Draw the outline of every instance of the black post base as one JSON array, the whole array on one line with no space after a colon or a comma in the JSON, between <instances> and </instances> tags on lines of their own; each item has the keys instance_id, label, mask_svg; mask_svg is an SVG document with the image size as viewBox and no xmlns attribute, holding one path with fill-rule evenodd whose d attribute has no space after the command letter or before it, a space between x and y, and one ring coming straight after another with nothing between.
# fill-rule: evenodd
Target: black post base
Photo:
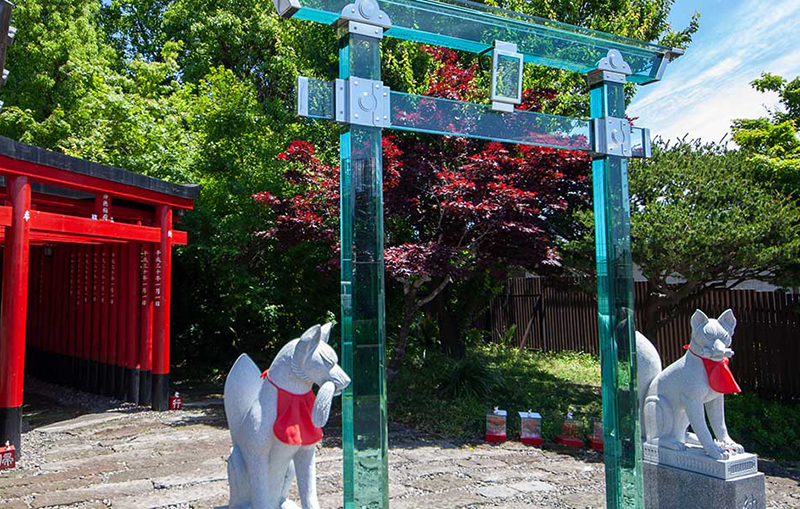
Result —
<instances>
[{"instance_id":1,"label":"black post base","mask_svg":"<svg viewBox=\"0 0 800 509\"><path fill-rule=\"evenodd\" d=\"M88 387L88 361L82 357L77 360L77 365L76 388L82 391L86 391Z\"/></svg>"},{"instance_id":2,"label":"black post base","mask_svg":"<svg viewBox=\"0 0 800 509\"><path fill-rule=\"evenodd\" d=\"M152 402L152 371L140 371L139 405L146 406L150 406Z\"/></svg>"},{"instance_id":3,"label":"black post base","mask_svg":"<svg viewBox=\"0 0 800 509\"><path fill-rule=\"evenodd\" d=\"M107 382L107 364L104 362L98 362L98 370L97 393L103 395L104 393Z\"/></svg>"},{"instance_id":4,"label":"black post base","mask_svg":"<svg viewBox=\"0 0 800 509\"><path fill-rule=\"evenodd\" d=\"M153 373L153 386L152 409L156 411L164 411L168 410L169 406L168 402L169 398L169 373L163 374L157 374Z\"/></svg>"},{"instance_id":5,"label":"black post base","mask_svg":"<svg viewBox=\"0 0 800 509\"><path fill-rule=\"evenodd\" d=\"M90 392L97 394L99 393L99 362L90 359L89 364L89 382L88 387Z\"/></svg>"},{"instance_id":6,"label":"black post base","mask_svg":"<svg viewBox=\"0 0 800 509\"><path fill-rule=\"evenodd\" d=\"M137 405L139 402L140 378L140 373L139 369L135 369L127 368L126 371L127 388L126 395L126 400Z\"/></svg>"},{"instance_id":7,"label":"black post base","mask_svg":"<svg viewBox=\"0 0 800 509\"><path fill-rule=\"evenodd\" d=\"M7 440L11 445L15 446L17 460L20 456L21 452L21 429L22 407L0 407L0 446L4 445Z\"/></svg>"},{"instance_id":8,"label":"black post base","mask_svg":"<svg viewBox=\"0 0 800 509\"><path fill-rule=\"evenodd\" d=\"M71 359L68 355L64 354L59 354L58 357L58 379L60 384L66 386L71 386L71 375L72 371L71 366Z\"/></svg>"},{"instance_id":9,"label":"black post base","mask_svg":"<svg viewBox=\"0 0 800 509\"><path fill-rule=\"evenodd\" d=\"M126 395L127 383L125 378L126 370L124 366L115 366L115 389L114 396L117 400L121 401L125 401Z\"/></svg>"},{"instance_id":10,"label":"black post base","mask_svg":"<svg viewBox=\"0 0 800 509\"><path fill-rule=\"evenodd\" d=\"M115 379L116 367L112 364L106 364L105 384L103 388L102 394L110 397L115 394Z\"/></svg>"}]
</instances>

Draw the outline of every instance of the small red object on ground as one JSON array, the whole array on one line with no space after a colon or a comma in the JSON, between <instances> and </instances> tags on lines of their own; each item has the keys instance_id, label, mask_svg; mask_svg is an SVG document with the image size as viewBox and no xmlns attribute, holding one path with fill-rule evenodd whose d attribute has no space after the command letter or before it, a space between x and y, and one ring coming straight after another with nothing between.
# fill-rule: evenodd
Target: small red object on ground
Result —
<instances>
[{"instance_id":1,"label":"small red object on ground","mask_svg":"<svg viewBox=\"0 0 800 509\"><path fill-rule=\"evenodd\" d=\"M595 418L593 421L593 432L589 439L589 443L591 448L599 451L604 451L604 435L603 422L599 419Z\"/></svg>"},{"instance_id":2,"label":"small red object on ground","mask_svg":"<svg viewBox=\"0 0 800 509\"><path fill-rule=\"evenodd\" d=\"M499 410L496 406L494 410L487 413L486 424L486 429L485 440L488 442L503 442L507 440L506 424L507 412L503 410Z\"/></svg>"},{"instance_id":3,"label":"small red object on ground","mask_svg":"<svg viewBox=\"0 0 800 509\"><path fill-rule=\"evenodd\" d=\"M169 410L181 410L183 405L183 401L181 397L177 391L174 395L169 397Z\"/></svg>"},{"instance_id":4,"label":"small red object on ground","mask_svg":"<svg viewBox=\"0 0 800 509\"><path fill-rule=\"evenodd\" d=\"M603 440L597 441L593 439L589 439L589 444L591 448L601 452L604 451L604 444Z\"/></svg>"},{"instance_id":5,"label":"small red object on ground","mask_svg":"<svg viewBox=\"0 0 800 509\"><path fill-rule=\"evenodd\" d=\"M584 446L584 442L580 437L578 430L578 423L573 418L572 412L568 412L567 418L565 419L563 429L563 434L557 435L555 441L564 445L577 448L581 448Z\"/></svg>"},{"instance_id":6,"label":"small red object on ground","mask_svg":"<svg viewBox=\"0 0 800 509\"><path fill-rule=\"evenodd\" d=\"M0 470L13 469L16 467L16 454L15 447L8 442L6 442L4 447L0 447Z\"/></svg>"},{"instance_id":7,"label":"small red object on ground","mask_svg":"<svg viewBox=\"0 0 800 509\"><path fill-rule=\"evenodd\" d=\"M541 435L541 418L540 414L530 411L526 412L519 412L520 420L520 441L525 444L538 446L542 445L543 441Z\"/></svg>"}]
</instances>

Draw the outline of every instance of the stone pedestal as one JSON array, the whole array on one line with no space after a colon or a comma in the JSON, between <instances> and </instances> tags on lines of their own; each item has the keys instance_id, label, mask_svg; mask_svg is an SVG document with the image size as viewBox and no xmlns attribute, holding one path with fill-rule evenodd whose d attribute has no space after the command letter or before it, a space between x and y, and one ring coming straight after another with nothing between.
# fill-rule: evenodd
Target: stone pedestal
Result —
<instances>
[{"instance_id":1,"label":"stone pedestal","mask_svg":"<svg viewBox=\"0 0 800 509\"><path fill-rule=\"evenodd\" d=\"M666 465L644 461L645 509L715 509L720 508L743 509L766 509L765 475L759 472L753 473L727 480Z\"/></svg>"}]
</instances>

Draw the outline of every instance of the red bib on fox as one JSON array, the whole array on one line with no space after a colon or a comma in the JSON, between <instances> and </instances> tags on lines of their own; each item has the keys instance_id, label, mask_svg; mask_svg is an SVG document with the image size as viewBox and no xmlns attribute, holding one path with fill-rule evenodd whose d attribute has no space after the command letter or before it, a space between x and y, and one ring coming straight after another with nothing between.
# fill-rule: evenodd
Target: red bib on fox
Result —
<instances>
[{"instance_id":1,"label":"red bib on fox","mask_svg":"<svg viewBox=\"0 0 800 509\"><path fill-rule=\"evenodd\" d=\"M721 394L728 394L741 393L741 389L736 381L729 367L729 359L725 358L720 361L716 361L699 356L690 349L688 345L684 345L684 349L686 349L694 355L702 359L708 378L710 387L715 391Z\"/></svg>"},{"instance_id":2,"label":"red bib on fox","mask_svg":"<svg viewBox=\"0 0 800 509\"><path fill-rule=\"evenodd\" d=\"M312 390L305 394L295 394L280 388L269 379L268 371L264 371L261 376L262 379L266 378L278 391L276 418L273 425L273 432L278 440L289 445L305 446L315 444L320 441L323 435L322 429L314 425L312 421L312 412L316 397Z\"/></svg>"}]
</instances>

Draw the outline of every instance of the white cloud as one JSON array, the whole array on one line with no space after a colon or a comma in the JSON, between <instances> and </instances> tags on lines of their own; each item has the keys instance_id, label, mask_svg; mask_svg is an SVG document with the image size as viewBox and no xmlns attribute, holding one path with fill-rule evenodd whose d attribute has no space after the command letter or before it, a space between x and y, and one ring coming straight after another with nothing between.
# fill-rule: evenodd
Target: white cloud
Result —
<instances>
[{"instance_id":1,"label":"white cloud","mask_svg":"<svg viewBox=\"0 0 800 509\"><path fill-rule=\"evenodd\" d=\"M749 83L765 70L791 78L800 74L800 3L796 0L778 0L767 2L759 0L748 0L738 4L738 8L701 13L701 30L685 55L669 65L663 81L641 88L629 110L629 115L641 118L636 124L651 128L652 133L670 140L688 134L690 138L701 138L707 141L718 140L728 133L732 119L760 117L766 113L765 107L776 107L777 94L763 94L752 89ZM703 29L703 19L717 23L710 23L713 29Z\"/></svg>"}]
</instances>

